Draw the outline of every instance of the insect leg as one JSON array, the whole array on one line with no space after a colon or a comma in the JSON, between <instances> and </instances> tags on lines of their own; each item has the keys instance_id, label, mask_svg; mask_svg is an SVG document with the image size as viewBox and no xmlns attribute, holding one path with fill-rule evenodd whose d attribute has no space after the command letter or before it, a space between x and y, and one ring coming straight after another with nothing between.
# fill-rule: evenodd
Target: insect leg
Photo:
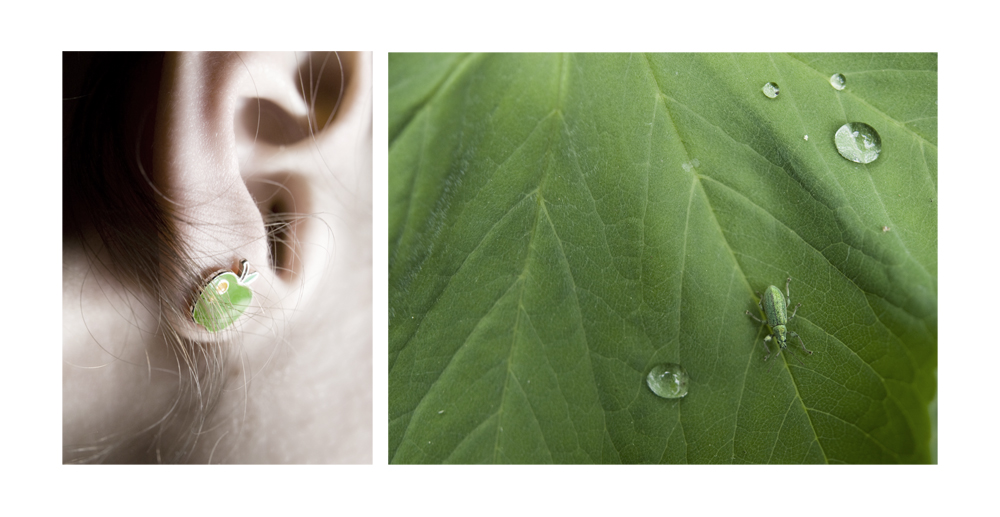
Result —
<instances>
[{"instance_id":1,"label":"insect leg","mask_svg":"<svg viewBox=\"0 0 1000 517\"><path fill-rule=\"evenodd\" d=\"M798 308L803 304L800 303L796 305L793 311L793 313L789 318L789 320L793 318L794 318Z\"/></svg>"},{"instance_id":2,"label":"insect leg","mask_svg":"<svg viewBox=\"0 0 1000 517\"><path fill-rule=\"evenodd\" d=\"M758 297L758 306L761 312L766 314L764 310L762 305L763 297L761 293L758 290L756 293ZM746 311L746 314L754 318L757 322L762 323L767 323L766 316L764 321L759 319L748 311Z\"/></svg>"},{"instance_id":3,"label":"insect leg","mask_svg":"<svg viewBox=\"0 0 1000 517\"><path fill-rule=\"evenodd\" d=\"M764 361L767 361L771 354L771 352L768 346L767 347L767 342L771 340L773 336L769 335L764 338L763 343L767 352L767 355L765 356Z\"/></svg>"},{"instance_id":4,"label":"insect leg","mask_svg":"<svg viewBox=\"0 0 1000 517\"><path fill-rule=\"evenodd\" d=\"M811 355L814 353L805 347L803 342L798 334L794 332L790 332L789 335L790 337L794 337L798 339L803 350L806 352Z\"/></svg>"}]
</instances>

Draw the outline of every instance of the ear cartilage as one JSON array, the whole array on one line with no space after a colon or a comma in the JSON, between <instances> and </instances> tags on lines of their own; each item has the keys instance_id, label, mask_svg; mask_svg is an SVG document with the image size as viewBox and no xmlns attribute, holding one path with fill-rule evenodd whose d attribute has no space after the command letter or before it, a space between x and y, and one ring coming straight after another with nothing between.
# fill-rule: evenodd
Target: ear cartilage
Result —
<instances>
[{"instance_id":1,"label":"ear cartilage","mask_svg":"<svg viewBox=\"0 0 1000 517\"><path fill-rule=\"evenodd\" d=\"M241 262L241 272L239 276L228 270L222 270L214 273L201 289L191 309L192 317L194 321L211 332L217 332L228 327L238 319L249 306L253 296L253 291L250 285L258 276L258 272L250 273L248 261L244 259Z\"/></svg>"}]
</instances>

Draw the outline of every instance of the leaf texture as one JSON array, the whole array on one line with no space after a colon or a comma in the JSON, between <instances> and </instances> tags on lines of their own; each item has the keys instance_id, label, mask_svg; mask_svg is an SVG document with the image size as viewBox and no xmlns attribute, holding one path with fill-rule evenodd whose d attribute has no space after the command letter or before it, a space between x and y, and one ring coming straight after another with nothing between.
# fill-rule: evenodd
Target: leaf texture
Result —
<instances>
[{"instance_id":1,"label":"leaf texture","mask_svg":"<svg viewBox=\"0 0 1000 517\"><path fill-rule=\"evenodd\" d=\"M451 55L392 54L389 63L389 459L395 463L918 463L931 462L932 423L927 410L937 391L937 58L935 54L692 54L499 54ZM788 324L815 354L806 356L794 339L782 353L764 362L767 329L744 314L759 315L755 293L790 278L796 315ZM843 159L833 143L835 130L848 121L866 122L880 132L883 148L878 160L864 166ZM690 375L690 393L682 399L659 399L644 384L650 368L660 362L680 363ZM828 81L835 72L846 75L847 88L837 92ZM779 83L780 95L769 100L760 89L768 81Z\"/></svg>"}]
</instances>

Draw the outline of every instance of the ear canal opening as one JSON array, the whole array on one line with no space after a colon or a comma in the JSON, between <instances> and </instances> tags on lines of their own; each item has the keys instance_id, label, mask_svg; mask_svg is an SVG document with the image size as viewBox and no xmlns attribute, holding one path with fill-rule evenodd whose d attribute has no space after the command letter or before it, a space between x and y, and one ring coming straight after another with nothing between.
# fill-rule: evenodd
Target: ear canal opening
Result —
<instances>
[{"instance_id":1,"label":"ear canal opening","mask_svg":"<svg viewBox=\"0 0 1000 517\"><path fill-rule=\"evenodd\" d=\"M293 173L277 173L266 175L257 175L247 181L247 188L255 200L265 223L269 252L270 266L277 276L286 281L293 281L301 272L302 263L301 258L302 248L299 238L303 231L310 205L309 192L305 179Z\"/></svg>"}]
</instances>

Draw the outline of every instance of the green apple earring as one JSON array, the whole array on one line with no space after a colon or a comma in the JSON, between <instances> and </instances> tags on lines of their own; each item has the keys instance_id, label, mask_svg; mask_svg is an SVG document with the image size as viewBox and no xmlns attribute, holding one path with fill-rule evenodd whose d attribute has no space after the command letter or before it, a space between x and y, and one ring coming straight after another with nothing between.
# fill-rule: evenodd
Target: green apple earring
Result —
<instances>
[{"instance_id":1,"label":"green apple earring","mask_svg":"<svg viewBox=\"0 0 1000 517\"><path fill-rule=\"evenodd\" d=\"M240 317L249 306L253 296L253 291L249 285L257 278L258 272L249 273L249 263L244 259L241 263L241 273L239 277L231 271L225 270L215 273L202 288L191 310L194 321L204 327L211 332L217 332L228 327Z\"/></svg>"}]
</instances>

